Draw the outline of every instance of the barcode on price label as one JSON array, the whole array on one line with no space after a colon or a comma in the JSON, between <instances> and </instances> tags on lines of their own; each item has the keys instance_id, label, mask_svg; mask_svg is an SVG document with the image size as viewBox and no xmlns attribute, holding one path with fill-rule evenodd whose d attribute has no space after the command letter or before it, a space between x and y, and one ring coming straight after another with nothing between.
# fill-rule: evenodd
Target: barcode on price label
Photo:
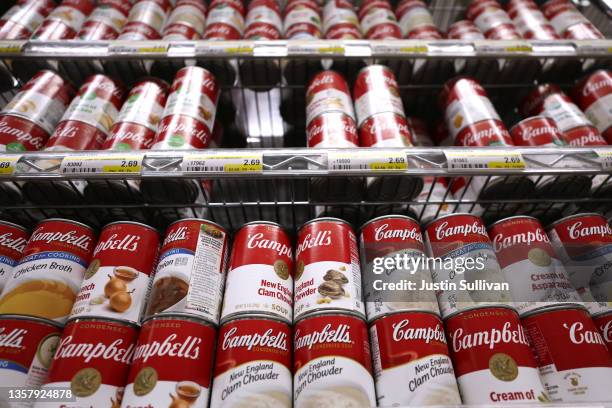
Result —
<instances>
[{"instance_id":1,"label":"barcode on price label","mask_svg":"<svg viewBox=\"0 0 612 408\"><path fill-rule=\"evenodd\" d=\"M98 174L111 173L134 174L140 174L142 167L143 154L130 154L121 157L113 156L106 157L102 156L93 156L67 157L62 160L60 167L60 173L65 174Z\"/></svg>"},{"instance_id":2,"label":"barcode on price label","mask_svg":"<svg viewBox=\"0 0 612 408\"><path fill-rule=\"evenodd\" d=\"M450 170L492 169L525 169L525 162L520 152L496 151L487 150L482 152L445 152L448 168Z\"/></svg>"},{"instance_id":3,"label":"barcode on price label","mask_svg":"<svg viewBox=\"0 0 612 408\"><path fill-rule=\"evenodd\" d=\"M9 157L0 157L0 175L12 175L15 171L15 167L20 157L18 156L13 156Z\"/></svg>"},{"instance_id":4,"label":"barcode on price label","mask_svg":"<svg viewBox=\"0 0 612 408\"><path fill-rule=\"evenodd\" d=\"M599 159L601 165L604 170L608 170L612 169L612 150L601 150L597 149L596 153Z\"/></svg>"},{"instance_id":5,"label":"barcode on price label","mask_svg":"<svg viewBox=\"0 0 612 408\"><path fill-rule=\"evenodd\" d=\"M263 153L256 153L254 154L243 155L219 154L203 154L185 155L182 166L182 172L191 172L204 173L208 172L241 173L261 173L263 170Z\"/></svg>"},{"instance_id":6,"label":"barcode on price label","mask_svg":"<svg viewBox=\"0 0 612 408\"><path fill-rule=\"evenodd\" d=\"M404 152L388 151L383 151L376 149L371 150L348 152L330 152L328 155L328 170L333 171L368 170L377 171L390 171L405 170L408 168L407 161L407 157Z\"/></svg>"}]
</instances>

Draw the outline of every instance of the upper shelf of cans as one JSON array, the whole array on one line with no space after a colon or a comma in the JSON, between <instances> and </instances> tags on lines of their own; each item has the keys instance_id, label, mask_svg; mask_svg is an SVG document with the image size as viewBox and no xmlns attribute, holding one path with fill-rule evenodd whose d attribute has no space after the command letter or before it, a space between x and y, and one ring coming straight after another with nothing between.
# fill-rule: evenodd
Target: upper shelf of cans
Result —
<instances>
[{"instance_id":1,"label":"upper shelf of cans","mask_svg":"<svg viewBox=\"0 0 612 408\"><path fill-rule=\"evenodd\" d=\"M260 57L265 58L321 56L344 57L425 56L429 57L486 56L593 56L610 55L612 42L604 37L609 29L609 18L604 17L601 30L568 0L549 0L539 6L532 0L511 0L503 6L495 0L474 0L465 9L461 2L445 2L444 7L430 7L422 0L402 0L394 7L389 0L365 0L358 7L349 0L289 0L283 7L275 0L253 0L247 4L241 0L212 0L207 7L204 0L102 0L86 0L64 0L57 6L53 0L20 0L0 18L0 55L7 56L62 58L109 58L124 57L185 58L199 56L222 58ZM610 10L602 10L601 15L610 15ZM457 11L440 18L448 10Z\"/></svg>"}]
</instances>

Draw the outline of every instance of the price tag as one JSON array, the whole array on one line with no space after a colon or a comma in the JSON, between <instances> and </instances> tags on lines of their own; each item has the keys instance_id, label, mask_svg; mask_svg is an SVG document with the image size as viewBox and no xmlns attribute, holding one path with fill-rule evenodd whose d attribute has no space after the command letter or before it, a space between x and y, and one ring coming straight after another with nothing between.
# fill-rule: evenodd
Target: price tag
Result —
<instances>
[{"instance_id":1,"label":"price tag","mask_svg":"<svg viewBox=\"0 0 612 408\"><path fill-rule=\"evenodd\" d=\"M492 169L525 169L526 167L523 157L520 152L504 151L493 151L486 149L486 151L478 152L474 151L462 152L445 152L448 168L450 170Z\"/></svg>"},{"instance_id":2,"label":"price tag","mask_svg":"<svg viewBox=\"0 0 612 408\"><path fill-rule=\"evenodd\" d=\"M20 54L22 49L22 44L20 43L14 43L0 42L0 53L5 54Z\"/></svg>"},{"instance_id":3,"label":"price tag","mask_svg":"<svg viewBox=\"0 0 612 408\"><path fill-rule=\"evenodd\" d=\"M316 52L320 54L343 54L343 56L345 52L345 48L342 46L331 46L327 47L321 47L317 48Z\"/></svg>"},{"instance_id":4,"label":"price tag","mask_svg":"<svg viewBox=\"0 0 612 408\"><path fill-rule=\"evenodd\" d=\"M597 149L596 153L599 159L601 165L604 170L608 170L612 169L612 150L603 150Z\"/></svg>"},{"instance_id":5,"label":"price tag","mask_svg":"<svg viewBox=\"0 0 612 408\"><path fill-rule=\"evenodd\" d=\"M237 47L229 47L225 48L225 52L228 54L237 55L251 55L255 52L253 47L245 46L239 46Z\"/></svg>"},{"instance_id":6,"label":"price tag","mask_svg":"<svg viewBox=\"0 0 612 408\"><path fill-rule=\"evenodd\" d=\"M0 175L8 176L13 175L15 171L16 165L20 157L21 156L12 156L10 157L0 157Z\"/></svg>"},{"instance_id":7,"label":"price tag","mask_svg":"<svg viewBox=\"0 0 612 408\"><path fill-rule=\"evenodd\" d=\"M399 151L389 151L373 149L372 150L347 152L330 152L328 155L328 171L335 171L366 170L379 171L399 171L408 169L406 153Z\"/></svg>"},{"instance_id":8,"label":"price tag","mask_svg":"<svg viewBox=\"0 0 612 408\"><path fill-rule=\"evenodd\" d=\"M494 41L489 41L479 42L475 42L477 52L492 53L529 53L533 52L533 48L531 44L526 42L502 42L499 44Z\"/></svg>"},{"instance_id":9,"label":"price tag","mask_svg":"<svg viewBox=\"0 0 612 408\"><path fill-rule=\"evenodd\" d=\"M221 153L217 154L190 154L185 156L181 167L183 172L188 172L205 173L210 172L217 173L221 172L226 173L259 173L263 172L263 153L243 154L226 154Z\"/></svg>"},{"instance_id":10,"label":"price tag","mask_svg":"<svg viewBox=\"0 0 612 408\"><path fill-rule=\"evenodd\" d=\"M166 53L168 50L169 44L163 43L155 43L144 45L137 45L132 42L128 42L124 43L116 43L109 46L109 53L116 54L155 54Z\"/></svg>"},{"instance_id":11,"label":"price tag","mask_svg":"<svg viewBox=\"0 0 612 408\"><path fill-rule=\"evenodd\" d=\"M127 154L120 156L77 156L65 157L62 161L60 167L60 173L65 174L98 174L111 173L134 174L140 174L142 170L142 166L143 154Z\"/></svg>"}]
</instances>

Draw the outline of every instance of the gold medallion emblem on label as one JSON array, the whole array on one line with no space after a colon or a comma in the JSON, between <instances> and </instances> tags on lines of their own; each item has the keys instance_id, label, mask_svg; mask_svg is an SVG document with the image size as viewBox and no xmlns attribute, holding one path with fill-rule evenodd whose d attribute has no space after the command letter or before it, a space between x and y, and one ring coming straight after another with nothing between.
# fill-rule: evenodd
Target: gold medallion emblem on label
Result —
<instances>
[{"instance_id":1,"label":"gold medallion emblem on label","mask_svg":"<svg viewBox=\"0 0 612 408\"><path fill-rule=\"evenodd\" d=\"M295 275L295 279L296 281L300 279L304 271L304 265L303 261L299 260L296 266Z\"/></svg>"},{"instance_id":2,"label":"gold medallion emblem on label","mask_svg":"<svg viewBox=\"0 0 612 408\"><path fill-rule=\"evenodd\" d=\"M510 356L504 353L495 353L489 360L489 369L494 376L496 378L502 381L512 381L517 378L518 374L518 368L517 364L514 359Z\"/></svg>"},{"instance_id":3,"label":"gold medallion emblem on label","mask_svg":"<svg viewBox=\"0 0 612 408\"><path fill-rule=\"evenodd\" d=\"M539 248L532 248L528 253L528 259L534 264L542 267L551 265L551 259L547 252Z\"/></svg>"},{"instance_id":4,"label":"gold medallion emblem on label","mask_svg":"<svg viewBox=\"0 0 612 408\"><path fill-rule=\"evenodd\" d=\"M99 388L102 382L101 372L94 368L89 367L80 370L73 376L70 387L72 392L76 397L83 398L93 395Z\"/></svg>"},{"instance_id":5,"label":"gold medallion emblem on label","mask_svg":"<svg viewBox=\"0 0 612 408\"><path fill-rule=\"evenodd\" d=\"M289 276L289 269L287 264L282 260L277 260L276 262L275 260L273 267L274 267L274 271L280 279L287 280Z\"/></svg>"},{"instance_id":6,"label":"gold medallion emblem on label","mask_svg":"<svg viewBox=\"0 0 612 408\"><path fill-rule=\"evenodd\" d=\"M136 376L133 387L134 387L134 394L138 396L142 396L147 394L152 391L156 384L158 379L157 373L155 369L151 367L143 367L140 371Z\"/></svg>"},{"instance_id":7,"label":"gold medallion emblem on label","mask_svg":"<svg viewBox=\"0 0 612 408\"><path fill-rule=\"evenodd\" d=\"M93 259L95 260L92 260L89 266L86 270L84 274L84 278L85 280L89 279L94 276L100 267L100 261L97 259Z\"/></svg>"}]
</instances>

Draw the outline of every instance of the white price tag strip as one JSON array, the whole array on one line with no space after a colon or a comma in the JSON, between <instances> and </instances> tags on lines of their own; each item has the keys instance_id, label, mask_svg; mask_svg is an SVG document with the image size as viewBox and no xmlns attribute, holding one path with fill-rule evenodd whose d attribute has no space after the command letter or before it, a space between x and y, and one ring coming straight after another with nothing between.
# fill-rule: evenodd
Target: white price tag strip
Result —
<instances>
[{"instance_id":1,"label":"white price tag strip","mask_svg":"<svg viewBox=\"0 0 612 408\"><path fill-rule=\"evenodd\" d=\"M188 172L205 173L210 172L217 173L221 172L226 173L259 173L263 172L263 153L243 154L226 154L221 153L217 154L190 154L185 156L181 166L183 172Z\"/></svg>"},{"instance_id":2,"label":"white price tag strip","mask_svg":"<svg viewBox=\"0 0 612 408\"><path fill-rule=\"evenodd\" d=\"M498 151L485 149L481 152L476 151L460 152L445 152L448 170L494 169L525 169L526 165L521 153L508 151Z\"/></svg>"},{"instance_id":3,"label":"white price tag strip","mask_svg":"<svg viewBox=\"0 0 612 408\"><path fill-rule=\"evenodd\" d=\"M23 43L14 43L2 41L0 45L0 53L5 54L20 54L22 50Z\"/></svg>"},{"instance_id":4,"label":"white price tag strip","mask_svg":"<svg viewBox=\"0 0 612 408\"><path fill-rule=\"evenodd\" d=\"M99 174L110 173L133 174L140 174L142 170L142 166L143 154L132 154L128 153L120 157L114 156L94 156L66 157L61 161L60 170L60 174Z\"/></svg>"},{"instance_id":5,"label":"white price tag strip","mask_svg":"<svg viewBox=\"0 0 612 408\"><path fill-rule=\"evenodd\" d=\"M377 149L369 149L364 151L360 150L351 152L330 152L328 155L328 171L335 171L366 170L379 171L391 171L406 170L408 167L406 154L403 152L379 150Z\"/></svg>"},{"instance_id":6,"label":"white price tag strip","mask_svg":"<svg viewBox=\"0 0 612 408\"><path fill-rule=\"evenodd\" d=\"M136 45L132 42L117 42L109 46L109 53L114 54L154 54L167 53L170 44L164 43L152 43L144 45Z\"/></svg>"},{"instance_id":7,"label":"white price tag strip","mask_svg":"<svg viewBox=\"0 0 612 408\"><path fill-rule=\"evenodd\" d=\"M10 157L0 157L0 175L8 176L13 175L15 171L16 165L20 157L18 156L12 156Z\"/></svg>"},{"instance_id":8,"label":"white price tag strip","mask_svg":"<svg viewBox=\"0 0 612 408\"><path fill-rule=\"evenodd\" d=\"M531 44L527 42L502 42L498 44L494 41L487 40L483 42L479 41L475 41L476 49L478 52L491 53L533 53L533 48Z\"/></svg>"},{"instance_id":9,"label":"white price tag strip","mask_svg":"<svg viewBox=\"0 0 612 408\"><path fill-rule=\"evenodd\" d=\"M596 153L599 159L599 161L601 165L604 170L608 170L612 169L612 150L601 150L597 149Z\"/></svg>"}]
</instances>

